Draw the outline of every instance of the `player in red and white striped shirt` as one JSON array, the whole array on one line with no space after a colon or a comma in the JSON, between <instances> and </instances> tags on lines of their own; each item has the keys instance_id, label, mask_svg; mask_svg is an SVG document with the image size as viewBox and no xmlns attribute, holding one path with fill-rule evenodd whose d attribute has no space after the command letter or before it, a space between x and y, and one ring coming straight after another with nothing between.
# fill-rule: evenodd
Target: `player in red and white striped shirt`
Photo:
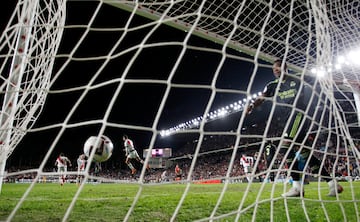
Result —
<instances>
[{"instance_id":1,"label":"player in red and white striped shirt","mask_svg":"<svg viewBox=\"0 0 360 222\"><path fill-rule=\"evenodd\" d=\"M244 170L244 172L248 181L249 182L251 178L250 179L251 168L253 164L253 159L252 157L248 157L244 154L242 154L242 157L240 159L240 165L242 165Z\"/></svg>"},{"instance_id":2,"label":"player in red and white striped shirt","mask_svg":"<svg viewBox=\"0 0 360 222\"><path fill-rule=\"evenodd\" d=\"M62 173L59 176L59 181L62 187L65 182L66 178L67 166L71 166L71 161L62 153L60 153L60 154L57 158L55 162L55 167L56 165L58 169L57 172Z\"/></svg>"},{"instance_id":3,"label":"player in red and white striped shirt","mask_svg":"<svg viewBox=\"0 0 360 222\"><path fill-rule=\"evenodd\" d=\"M129 139L127 135L123 135L123 139L125 151L125 154L126 158L125 162L129 167L131 169L131 173L133 176L136 172L136 170L130 161L132 160L130 159L134 159L138 161L142 164L144 164L144 162L140 157L134 146L133 141L130 139Z\"/></svg>"},{"instance_id":4,"label":"player in red and white striped shirt","mask_svg":"<svg viewBox=\"0 0 360 222\"><path fill-rule=\"evenodd\" d=\"M80 154L77 160L78 172L77 182L78 186L80 184L83 177L83 175L79 175L85 171L86 163L87 161L85 157L85 154L81 154L81 156Z\"/></svg>"}]
</instances>

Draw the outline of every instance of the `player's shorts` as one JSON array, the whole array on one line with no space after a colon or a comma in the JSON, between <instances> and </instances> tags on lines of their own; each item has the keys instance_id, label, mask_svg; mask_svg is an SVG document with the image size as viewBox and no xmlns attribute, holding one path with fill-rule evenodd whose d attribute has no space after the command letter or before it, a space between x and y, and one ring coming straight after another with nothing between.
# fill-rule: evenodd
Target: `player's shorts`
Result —
<instances>
[{"instance_id":1,"label":"player's shorts","mask_svg":"<svg viewBox=\"0 0 360 222\"><path fill-rule=\"evenodd\" d=\"M308 134L310 123L310 119L306 119L302 118L304 117L302 113L297 113L292 120L288 130L287 138L299 144L301 144L306 140L304 144L309 146L308 141ZM292 146L293 148L291 152L289 153L288 158L287 158L289 162L292 162L292 160L297 160L297 162L301 162L300 160L295 157L299 156L304 159L308 158L310 154L310 150L309 149L305 147L301 147L301 149L298 155L297 154L299 147L300 146Z\"/></svg>"},{"instance_id":2,"label":"player's shorts","mask_svg":"<svg viewBox=\"0 0 360 222\"><path fill-rule=\"evenodd\" d=\"M297 143L302 143L305 138L306 140L308 135L309 129L310 123L311 123L309 119L305 119L303 113L298 112L297 114L293 116L289 125L286 131L286 138L290 139Z\"/></svg>"},{"instance_id":3,"label":"player's shorts","mask_svg":"<svg viewBox=\"0 0 360 222\"><path fill-rule=\"evenodd\" d=\"M134 159L139 157L139 156L136 150L134 150L130 152L127 157L131 159Z\"/></svg>"},{"instance_id":4,"label":"player's shorts","mask_svg":"<svg viewBox=\"0 0 360 222\"><path fill-rule=\"evenodd\" d=\"M59 167L58 168L58 172L66 172L67 171L67 167L65 166L61 166Z\"/></svg>"},{"instance_id":5,"label":"player's shorts","mask_svg":"<svg viewBox=\"0 0 360 222\"><path fill-rule=\"evenodd\" d=\"M249 166L245 167L244 168L244 172L247 173L251 172L251 167Z\"/></svg>"}]
</instances>

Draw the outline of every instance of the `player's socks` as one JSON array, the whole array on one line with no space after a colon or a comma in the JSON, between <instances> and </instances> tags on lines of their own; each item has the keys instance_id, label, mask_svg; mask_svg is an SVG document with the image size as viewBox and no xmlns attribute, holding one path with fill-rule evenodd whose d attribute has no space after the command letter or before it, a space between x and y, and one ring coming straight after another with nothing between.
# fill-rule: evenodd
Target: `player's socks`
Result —
<instances>
[{"instance_id":1,"label":"player's socks","mask_svg":"<svg viewBox=\"0 0 360 222\"><path fill-rule=\"evenodd\" d=\"M133 171L135 170L132 164L130 162L128 163L127 164L130 169L131 169L132 173L133 174L134 174Z\"/></svg>"}]
</instances>

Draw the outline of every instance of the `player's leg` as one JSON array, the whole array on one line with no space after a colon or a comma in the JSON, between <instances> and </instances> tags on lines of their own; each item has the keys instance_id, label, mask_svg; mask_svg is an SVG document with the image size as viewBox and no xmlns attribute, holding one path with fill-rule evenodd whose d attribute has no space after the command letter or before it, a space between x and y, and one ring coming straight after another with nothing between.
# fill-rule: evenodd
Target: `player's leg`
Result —
<instances>
[{"instance_id":1,"label":"player's leg","mask_svg":"<svg viewBox=\"0 0 360 222\"><path fill-rule=\"evenodd\" d=\"M61 167L58 166L57 171L59 173L58 180L60 185L62 185L62 178L61 171Z\"/></svg>"},{"instance_id":2,"label":"player's leg","mask_svg":"<svg viewBox=\"0 0 360 222\"><path fill-rule=\"evenodd\" d=\"M136 160L142 164L144 164L144 160L141 159L136 150L134 151Z\"/></svg>"},{"instance_id":3,"label":"player's leg","mask_svg":"<svg viewBox=\"0 0 360 222\"><path fill-rule=\"evenodd\" d=\"M76 183L78 187L81 183L80 175L79 174L76 178Z\"/></svg>"},{"instance_id":4,"label":"player's leg","mask_svg":"<svg viewBox=\"0 0 360 222\"><path fill-rule=\"evenodd\" d=\"M308 161L308 165L311 169L313 173L318 174L320 170L321 169L320 175L322 176L322 179L326 181L328 185L329 189L328 197L329 196L335 196L343 191L343 187L337 183L337 182L334 177L331 176L327 168L325 167L321 167L321 161L315 156L311 154L311 150L307 147L311 147L313 142L313 137L313 135L306 136L306 145L301 151L298 159L302 159L302 167L304 167L306 161L307 163Z\"/></svg>"},{"instance_id":5,"label":"player's leg","mask_svg":"<svg viewBox=\"0 0 360 222\"><path fill-rule=\"evenodd\" d=\"M249 183L251 179L251 167L249 166L245 168L247 168L246 172L247 170L246 175L246 177Z\"/></svg>"},{"instance_id":6,"label":"player's leg","mask_svg":"<svg viewBox=\"0 0 360 222\"><path fill-rule=\"evenodd\" d=\"M66 181L67 173L66 175L67 171L67 166L64 166L63 171L63 185Z\"/></svg>"},{"instance_id":7,"label":"player's leg","mask_svg":"<svg viewBox=\"0 0 360 222\"><path fill-rule=\"evenodd\" d=\"M343 191L343 187L337 183L337 181L333 178L331 176L328 171L325 167L323 167L320 173L323 179L327 182L329 189L328 197L329 196L335 196ZM312 155L309 161L309 166L312 170L313 173L318 174L320 170L321 162L319 159Z\"/></svg>"},{"instance_id":8,"label":"player's leg","mask_svg":"<svg viewBox=\"0 0 360 222\"><path fill-rule=\"evenodd\" d=\"M275 182L275 172L272 171L273 170L275 169L274 164L275 166L274 162L273 164L268 164L270 165L266 168L269 170L271 170L271 171L269 175L269 182ZM270 163L271 163L272 160L270 160Z\"/></svg>"},{"instance_id":9,"label":"player's leg","mask_svg":"<svg viewBox=\"0 0 360 222\"><path fill-rule=\"evenodd\" d=\"M136 157L137 161L138 161L142 164L144 164L144 160L140 158L140 157L136 151ZM146 167L147 170L151 169L150 168L149 163Z\"/></svg>"},{"instance_id":10,"label":"player's leg","mask_svg":"<svg viewBox=\"0 0 360 222\"><path fill-rule=\"evenodd\" d=\"M281 195L284 197L295 197L304 196L304 191L303 186L300 179L300 171L303 170L299 168L300 165L298 159L296 158L296 154L297 150L293 148L288 154L287 159L287 163L288 161L290 175L292 179L292 186L289 190L289 191Z\"/></svg>"},{"instance_id":11,"label":"player's leg","mask_svg":"<svg viewBox=\"0 0 360 222\"><path fill-rule=\"evenodd\" d=\"M292 119L290 126L286 133L288 139L284 141L282 147L289 147L292 149L288 153L286 157L289 165L290 177L291 175L293 181L291 189L287 192L281 195L284 197L293 197L304 196L303 185L300 180L300 175L299 171L304 170L299 168L301 164L297 155L298 149L300 147L294 144L291 145L291 142L297 142L301 143L306 136L309 124L309 122L303 122L303 113L297 113ZM300 128L301 124L302 125L301 130ZM301 131L298 133L299 130ZM301 147L300 150L301 152Z\"/></svg>"},{"instance_id":12,"label":"player's leg","mask_svg":"<svg viewBox=\"0 0 360 222\"><path fill-rule=\"evenodd\" d=\"M125 161L125 162L131 170L131 174L134 175L136 172L136 170L132 164L130 160L132 159L131 154L131 152L127 157Z\"/></svg>"},{"instance_id":13,"label":"player's leg","mask_svg":"<svg viewBox=\"0 0 360 222\"><path fill-rule=\"evenodd\" d=\"M274 163L272 162L275 155L275 149L276 146L272 144L268 144L265 148L265 152L264 156L265 158L267 170L271 170L274 169ZM274 176L275 178L274 172L270 172L268 179L267 177L266 180L267 182L271 182L274 181Z\"/></svg>"},{"instance_id":14,"label":"player's leg","mask_svg":"<svg viewBox=\"0 0 360 222\"><path fill-rule=\"evenodd\" d=\"M64 173L64 168L62 167L58 167L59 178L59 182L62 187L64 184L64 175L63 171Z\"/></svg>"},{"instance_id":15,"label":"player's leg","mask_svg":"<svg viewBox=\"0 0 360 222\"><path fill-rule=\"evenodd\" d=\"M82 177L81 172L83 172L83 171L79 166L78 168L78 174L76 180L76 184L79 186L80 185L82 181Z\"/></svg>"}]
</instances>

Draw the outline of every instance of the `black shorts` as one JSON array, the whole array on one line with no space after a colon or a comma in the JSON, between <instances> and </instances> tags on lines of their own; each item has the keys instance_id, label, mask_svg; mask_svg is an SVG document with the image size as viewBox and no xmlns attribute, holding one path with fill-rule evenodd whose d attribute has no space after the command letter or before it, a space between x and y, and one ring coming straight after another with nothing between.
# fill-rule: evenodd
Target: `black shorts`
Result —
<instances>
[{"instance_id":1,"label":"black shorts","mask_svg":"<svg viewBox=\"0 0 360 222\"><path fill-rule=\"evenodd\" d=\"M282 127L278 128L278 132L282 133L282 135L278 135L278 136L282 136L283 135L288 139L292 140L292 141L300 144L305 140L303 139L307 139L309 131L309 128L311 121L310 119L304 118L304 114L300 112L296 112L293 116L290 117L290 122L286 129L284 129L286 126L288 120L282 120Z\"/></svg>"}]
</instances>

